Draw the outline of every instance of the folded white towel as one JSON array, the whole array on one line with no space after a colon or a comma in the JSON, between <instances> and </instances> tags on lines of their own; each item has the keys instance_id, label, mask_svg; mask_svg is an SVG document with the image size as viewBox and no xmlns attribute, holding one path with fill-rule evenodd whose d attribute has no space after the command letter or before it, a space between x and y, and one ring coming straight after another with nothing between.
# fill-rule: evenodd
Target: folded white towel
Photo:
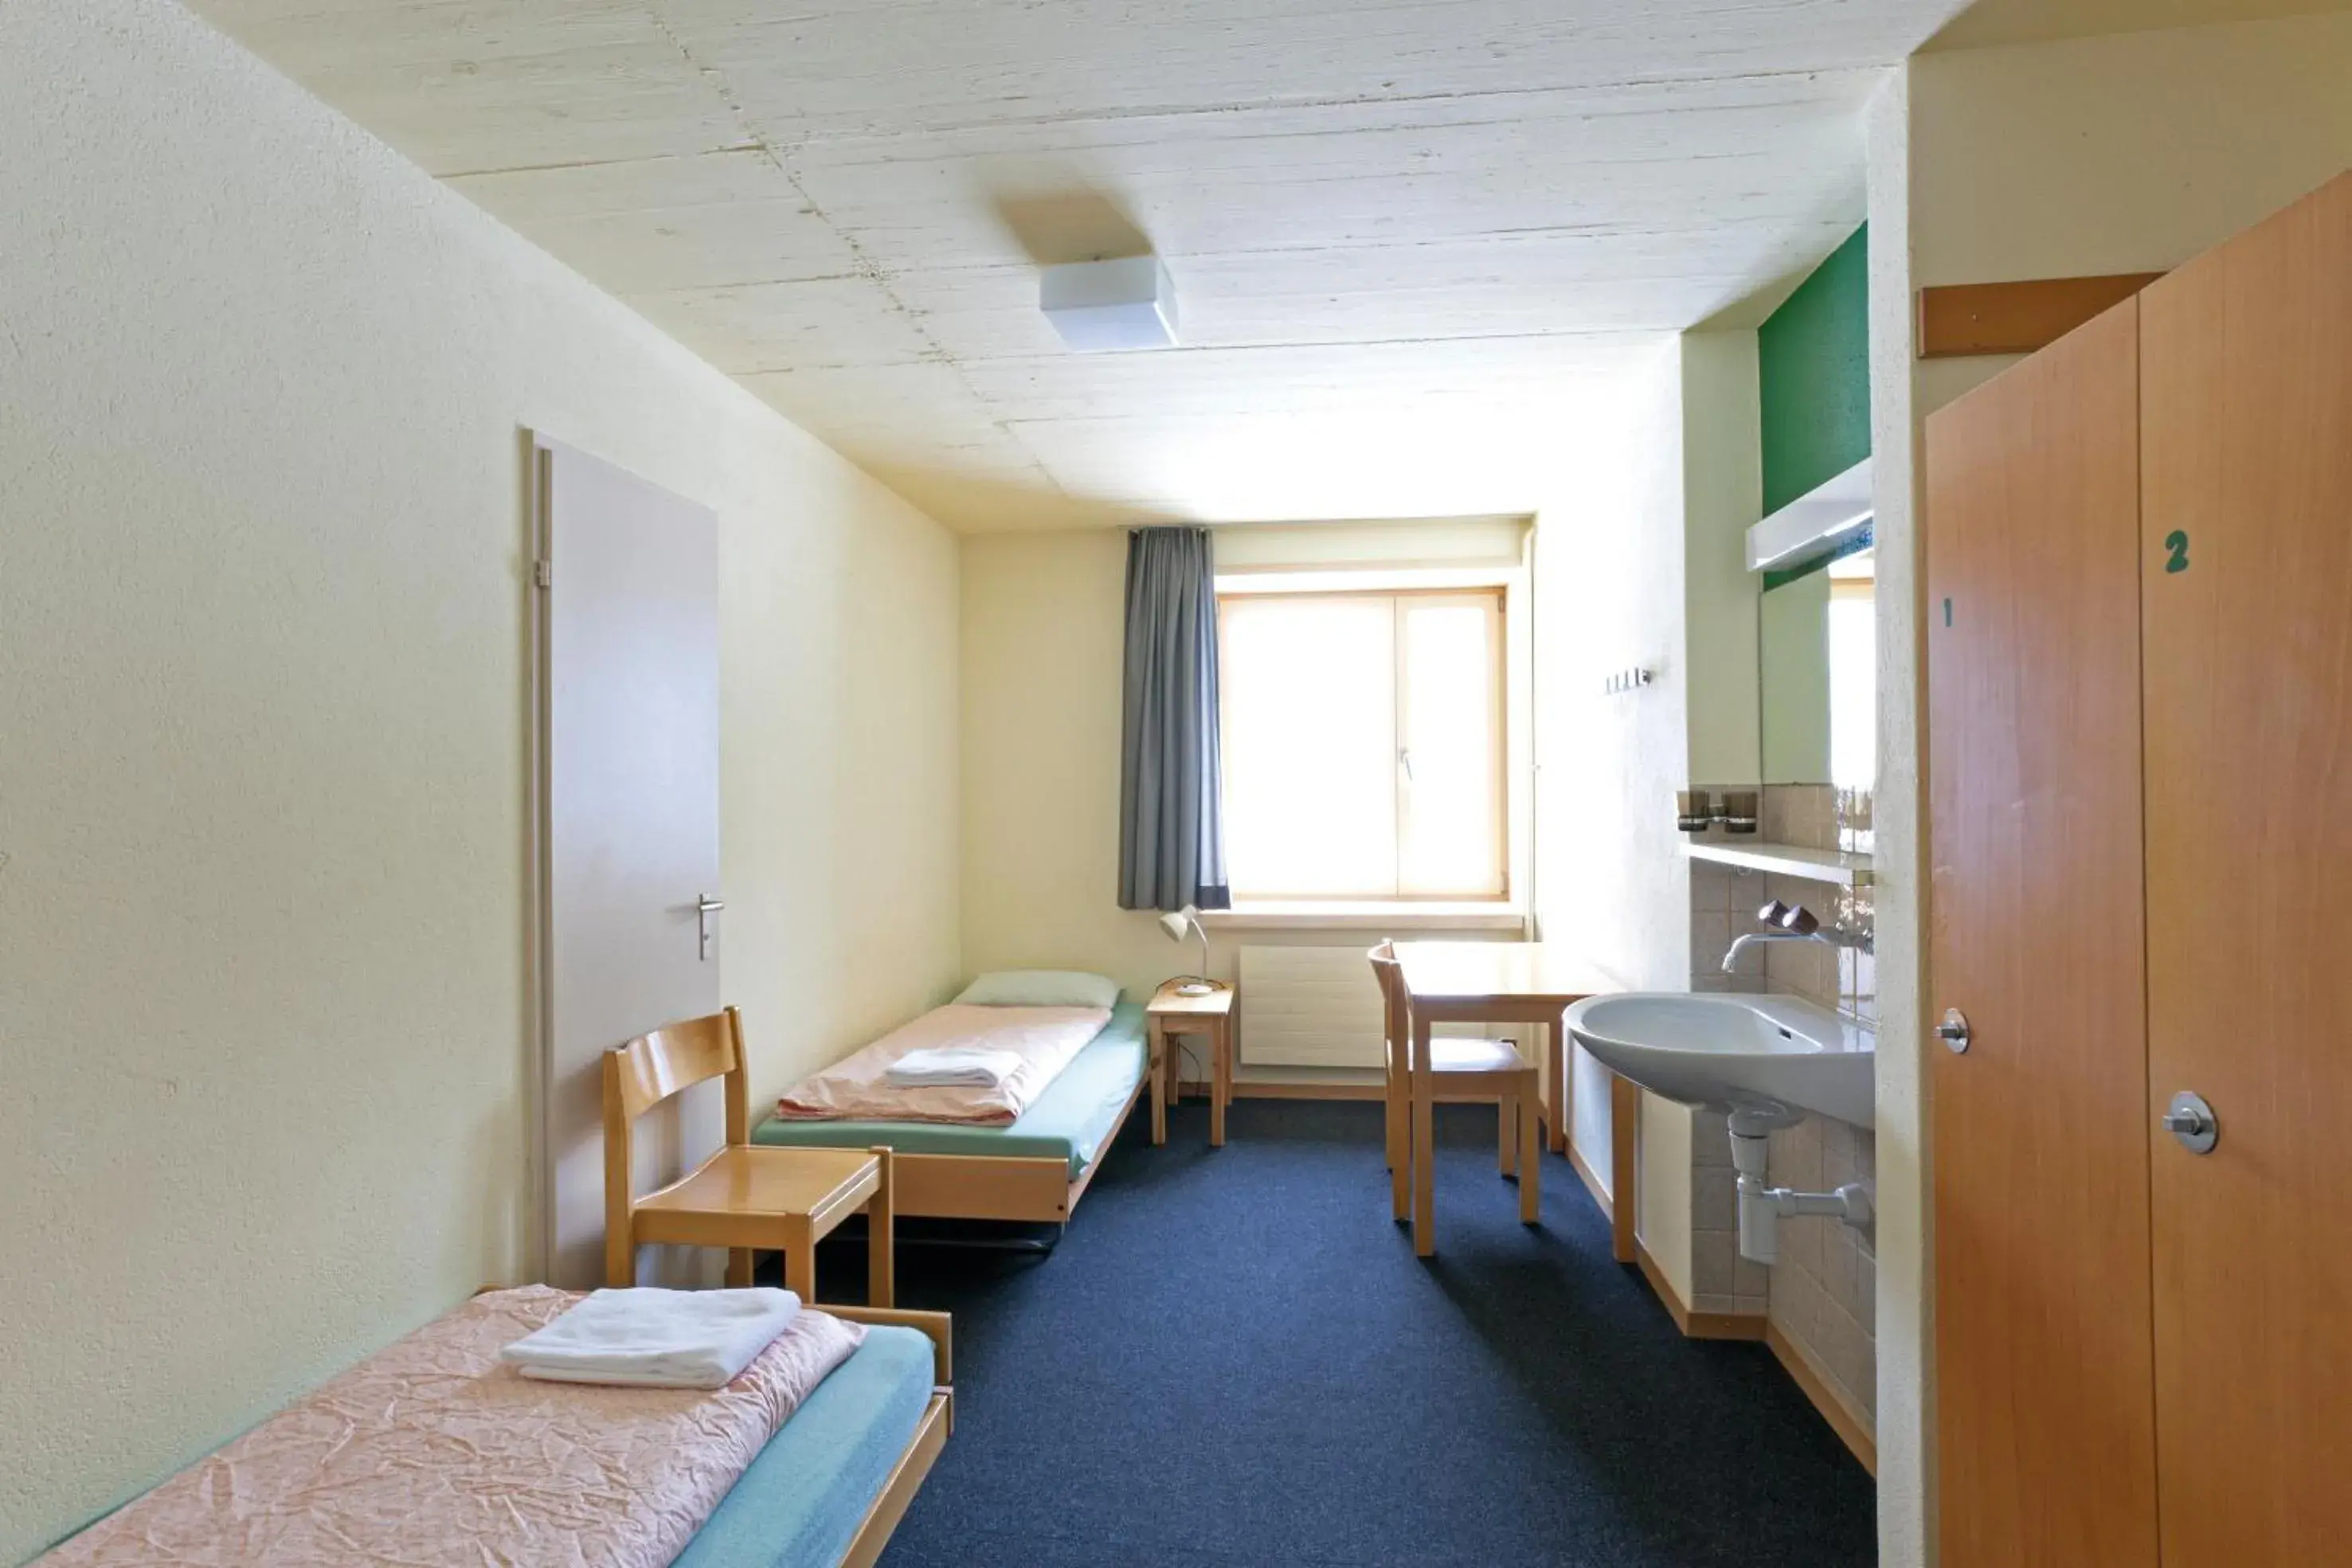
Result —
<instances>
[{"instance_id":1,"label":"folded white towel","mask_svg":"<svg viewBox=\"0 0 2352 1568\"><path fill-rule=\"evenodd\" d=\"M597 1290L548 1325L503 1347L499 1358L526 1376L542 1380L640 1386L714 1389L729 1384L790 1325L802 1305L794 1292L769 1288L708 1291L631 1288Z\"/></svg>"},{"instance_id":2,"label":"folded white towel","mask_svg":"<svg viewBox=\"0 0 2352 1568\"><path fill-rule=\"evenodd\" d=\"M994 1088L1022 1065L1023 1059L1017 1052L971 1046L950 1046L912 1051L894 1063L885 1073L887 1082L900 1087L950 1086L972 1085Z\"/></svg>"}]
</instances>

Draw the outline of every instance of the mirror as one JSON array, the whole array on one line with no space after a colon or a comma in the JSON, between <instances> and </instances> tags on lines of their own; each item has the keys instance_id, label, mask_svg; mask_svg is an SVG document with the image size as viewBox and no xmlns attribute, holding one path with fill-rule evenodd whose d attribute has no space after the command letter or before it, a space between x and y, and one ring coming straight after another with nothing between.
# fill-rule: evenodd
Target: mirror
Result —
<instances>
[{"instance_id":1,"label":"mirror","mask_svg":"<svg viewBox=\"0 0 2352 1568\"><path fill-rule=\"evenodd\" d=\"M1759 645L1762 782L1767 785L1825 784L1844 789L1869 790L1874 784L1875 732L1874 554L1864 539L1860 549L1790 572L1768 573L1759 602Z\"/></svg>"}]
</instances>

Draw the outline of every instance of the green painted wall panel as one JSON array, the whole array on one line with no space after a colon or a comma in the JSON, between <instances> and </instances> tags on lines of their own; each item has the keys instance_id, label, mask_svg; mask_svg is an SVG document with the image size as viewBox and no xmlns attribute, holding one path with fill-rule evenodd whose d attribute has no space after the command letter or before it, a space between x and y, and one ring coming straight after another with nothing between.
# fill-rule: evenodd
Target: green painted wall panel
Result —
<instances>
[{"instance_id":1,"label":"green painted wall panel","mask_svg":"<svg viewBox=\"0 0 2352 1568\"><path fill-rule=\"evenodd\" d=\"M1865 225L1832 253L1758 331L1763 505L1768 515L1870 455L1867 233Z\"/></svg>"}]
</instances>

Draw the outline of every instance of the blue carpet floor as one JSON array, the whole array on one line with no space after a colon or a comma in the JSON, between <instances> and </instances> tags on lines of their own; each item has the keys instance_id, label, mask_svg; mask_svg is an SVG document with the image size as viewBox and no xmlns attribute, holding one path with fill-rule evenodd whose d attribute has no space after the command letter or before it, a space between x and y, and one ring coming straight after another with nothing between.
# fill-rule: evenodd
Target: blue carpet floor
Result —
<instances>
[{"instance_id":1,"label":"blue carpet floor","mask_svg":"<svg viewBox=\"0 0 2352 1568\"><path fill-rule=\"evenodd\" d=\"M1593 1568L1843 1568L1874 1563L1874 1485L1761 1345L1685 1341L1638 1274L1610 1260L1608 1230L1564 1159L1545 1155L1542 1228L1517 1224L1515 1188L1496 1175L1491 1110L1441 1107L1436 1260L1422 1263L1390 1217L1377 1104L1245 1101L1234 1106L1228 1147L1207 1149L1205 1108L1178 1107L1166 1147L1151 1149L1140 1107L1050 1258L907 1247L899 1258L899 1302L956 1314L956 1434L885 1555L885 1568L1049 1568L1540 1564ZM863 1277L854 1256L821 1266L833 1280Z\"/></svg>"}]
</instances>

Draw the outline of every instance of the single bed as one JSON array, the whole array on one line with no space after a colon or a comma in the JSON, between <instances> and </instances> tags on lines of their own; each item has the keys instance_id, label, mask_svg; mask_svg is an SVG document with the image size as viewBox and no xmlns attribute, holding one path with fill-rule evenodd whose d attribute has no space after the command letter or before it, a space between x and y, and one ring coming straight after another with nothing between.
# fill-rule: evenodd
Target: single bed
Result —
<instances>
[{"instance_id":1,"label":"single bed","mask_svg":"<svg viewBox=\"0 0 2352 1568\"><path fill-rule=\"evenodd\" d=\"M1121 999L1108 1020L1016 1120L1003 1127L915 1122L790 1120L772 1116L752 1131L753 1143L783 1146L893 1148L894 1212L902 1217L1066 1223L1147 1083L1158 1093L1161 1075L1151 1071L1144 1007Z\"/></svg>"},{"instance_id":2,"label":"single bed","mask_svg":"<svg viewBox=\"0 0 2352 1568\"><path fill-rule=\"evenodd\" d=\"M803 1317L723 1389L582 1388L518 1376L499 1360L501 1348L566 1310L578 1296L534 1286L485 1292L359 1363L217 1450L55 1547L42 1568L128 1568L165 1561L198 1568L330 1568L352 1561L685 1563L691 1568L871 1568L944 1446L952 1426L950 1322L944 1313L828 1306Z\"/></svg>"},{"instance_id":3,"label":"single bed","mask_svg":"<svg viewBox=\"0 0 2352 1568\"><path fill-rule=\"evenodd\" d=\"M856 1353L826 1378L761 1450L672 1565L676 1568L871 1568L945 1443L952 1426L950 1350L945 1315L828 1306L824 1310L869 1324L867 1338Z\"/></svg>"}]
</instances>

